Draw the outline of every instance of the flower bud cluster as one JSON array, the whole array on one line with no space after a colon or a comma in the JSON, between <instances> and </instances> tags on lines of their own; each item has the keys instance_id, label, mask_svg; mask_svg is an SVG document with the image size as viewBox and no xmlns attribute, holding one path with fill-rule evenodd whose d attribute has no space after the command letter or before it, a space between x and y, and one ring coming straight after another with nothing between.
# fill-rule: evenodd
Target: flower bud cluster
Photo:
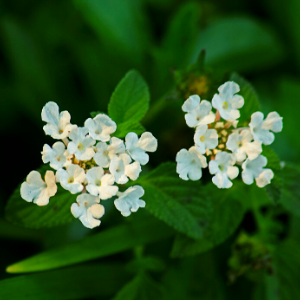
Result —
<instances>
[{"instance_id":1,"label":"flower bud cluster","mask_svg":"<svg viewBox=\"0 0 300 300\"><path fill-rule=\"evenodd\" d=\"M182 110L186 113L185 118L187 125L195 129L194 141L195 145L188 150L183 149L178 152L176 157L177 167L177 172L180 178L187 180L199 180L202 176L202 169L208 166L209 172L213 175L212 182L219 188L230 188L232 184L231 180L237 177L239 173L239 169L236 165L241 166L242 172L242 180L247 184L252 184L255 180L258 187L263 187L268 184L274 176L273 170L264 168L267 164L267 158L261 155L262 149L262 144L269 145L274 141L274 134L270 131L279 132L282 130L282 119L277 112L271 112L264 120L264 115L260 112L256 112L252 114L250 123L245 127L238 127L238 121L240 114L239 110L244 105L244 101L243 97L237 94L240 90L239 85L234 82L226 82L218 88L219 93L214 95L212 102L205 100L201 100L198 95L192 95L183 103ZM216 110L214 113L212 107Z\"/></svg>"},{"instance_id":2,"label":"flower bud cluster","mask_svg":"<svg viewBox=\"0 0 300 300\"><path fill-rule=\"evenodd\" d=\"M57 140L52 146L45 144L42 153L42 159L44 163L49 163L51 168L56 169L56 174L52 171L47 171L43 180L39 172L35 171L30 172L26 180L21 186L21 196L25 200L41 206L49 204L49 198L55 195L57 191L57 182L72 194L80 194L71 207L71 212L75 218L79 218L83 225L89 228L93 228L100 225L100 218L105 214L104 206L100 204L100 200L105 200L117 196L114 204L123 216L129 216L132 212L136 212L139 207L145 207L145 202L139 198L145 194L142 186L133 186L121 193L117 184L125 184L130 180L137 180L141 171L141 165L147 164L150 156L145 152L154 152L157 148L157 139L149 132L143 133L140 138L133 132L126 134L125 142L121 139L111 136L117 129L116 123L105 114L99 114L86 120L83 127L79 127L70 123L71 118L69 112L65 111L59 113L59 106L54 102L47 102L42 111L42 120L47 123L43 128L46 134Z\"/></svg>"}]
</instances>

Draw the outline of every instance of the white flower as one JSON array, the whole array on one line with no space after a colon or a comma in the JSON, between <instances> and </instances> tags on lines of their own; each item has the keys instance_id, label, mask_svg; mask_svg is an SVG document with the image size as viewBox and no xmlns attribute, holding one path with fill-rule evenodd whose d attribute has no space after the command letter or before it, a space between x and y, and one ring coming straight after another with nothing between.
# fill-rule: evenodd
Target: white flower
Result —
<instances>
[{"instance_id":1,"label":"white flower","mask_svg":"<svg viewBox=\"0 0 300 300\"><path fill-rule=\"evenodd\" d=\"M83 190L83 186L82 183L84 182L85 178L85 173L83 169L77 165L73 165L68 166L66 170L62 169L58 170L56 173L57 182L58 180L64 189L68 190L73 194L79 193Z\"/></svg>"},{"instance_id":2,"label":"white flower","mask_svg":"<svg viewBox=\"0 0 300 300\"><path fill-rule=\"evenodd\" d=\"M73 215L75 218L79 218L83 225L88 228L93 228L100 225L101 221L97 219L102 217L104 214L105 210L103 206L104 205L99 204L100 200L99 197L98 197L84 193L84 194L79 195L76 199L77 203L73 203L71 207L71 211Z\"/></svg>"},{"instance_id":3,"label":"white flower","mask_svg":"<svg viewBox=\"0 0 300 300\"><path fill-rule=\"evenodd\" d=\"M157 147L157 139L149 132L144 132L139 139L136 133L131 132L126 135L125 139L126 149L129 154L132 158L133 159L137 161L142 165L143 165L147 164L149 160L149 155L145 152L152 152L156 151Z\"/></svg>"},{"instance_id":4,"label":"white flower","mask_svg":"<svg viewBox=\"0 0 300 300\"><path fill-rule=\"evenodd\" d=\"M69 155L66 149L64 144L61 142L57 142L53 144L52 148L47 144L44 145L42 153L42 159L44 163L46 163L50 162L50 167L56 170L57 170L67 166L71 164L71 159L72 155Z\"/></svg>"},{"instance_id":5,"label":"white flower","mask_svg":"<svg viewBox=\"0 0 300 300\"><path fill-rule=\"evenodd\" d=\"M135 162L131 163L131 159L130 156L124 153L125 154L122 154L118 157L114 157L111 161L109 168L110 172L114 176L115 180L118 184L124 184L128 182L128 176L131 180L135 180L138 178L141 171L141 167L139 162Z\"/></svg>"},{"instance_id":6,"label":"white flower","mask_svg":"<svg viewBox=\"0 0 300 300\"><path fill-rule=\"evenodd\" d=\"M248 130L243 130L240 134L236 132L232 133L233 134L229 135L228 140L226 144L227 148L233 152L239 162L245 160L247 155L250 160L254 159L262 152L262 148L260 142L256 141L251 142L253 138L251 132Z\"/></svg>"},{"instance_id":7,"label":"white flower","mask_svg":"<svg viewBox=\"0 0 300 300\"><path fill-rule=\"evenodd\" d=\"M263 113L259 112L254 112L251 117L251 121L249 124L250 129L253 136L255 140L266 145L270 145L274 140L274 134L270 132L270 130L274 132L280 132L281 131L283 126L282 121L282 119L277 112L272 112L268 114L267 119L263 120L264 116Z\"/></svg>"},{"instance_id":8,"label":"white flower","mask_svg":"<svg viewBox=\"0 0 300 300\"><path fill-rule=\"evenodd\" d=\"M109 145L107 143L101 142L97 143L96 148L96 153L93 158L98 165L104 168L108 167L111 160L111 159L119 154L125 153L125 148L124 143L121 139L114 137L113 136Z\"/></svg>"},{"instance_id":9,"label":"white flower","mask_svg":"<svg viewBox=\"0 0 300 300\"><path fill-rule=\"evenodd\" d=\"M199 126L203 124L205 125L214 122L215 118L215 116L211 111L212 107L211 103L206 100L202 100L200 103L200 97L197 95L192 95L185 101L182 107L182 110L187 113L185 117L186 122L189 127L194 127Z\"/></svg>"},{"instance_id":10,"label":"white flower","mask_svg":"<svg viewBox=\"0 0 300 300\"><path fill-rule=\"evenodd\" d=\"M93 157L95 153L92 147L95 143L96 141L90 137L87 137L88 129L84 127L75 127L70 133L70 139L72 140L68 145L68 152L71 154L75 154L75 157L80 160L89 160Z\"/></svg>"},{"instance_id":11,"label":"white flower","mask_svg":"<svg viewBox=\"0 0 300 300\"><path fill-rule=\"evenodd\" d=\"M64 111L60 113L59 114L59 109L58 105L54 102L49 102L43 107L42 112L42 120L48 123L43 127L43 128L46 134L52 136L52 138L57 139L63 139L69 136L69 133L75 125L70 124L70 121L71 117L68 111Z\"/></svg>"},{"instance_id":12,"label":"white flower","mask_svg":"<svg viewBox=\"0 0 300 300\"><path fill-rule=\"evenodd\" d=\"M99 196L103 200L111 198L111 197L116 195L118 191L118 187L117 186L113 186L114 182L114 176L110 174L104 174L102 167L95 167L87 171L86 175L86 179L88 183L86 187L87 191L91 194L95 196Z\"/></svg>"},{"instance_id":13,"label":"white flower","mask_svg":"<svg viewBox=\"0 0 300 300\"><path fill-rule=\"evenodd\" d=\"M209 170L211 174L216 174L212 179L213 183L219 188L229 188L232 186L232 182L228 178L233 179L237 177L239 172L238 168L236 166L232 166L235 164L236 160L235 156L226 152L218 152L216 155L215 159L210 161L209 164Z\"/></svg>"},{"instance_id":14,"label":"white flower","mask_svg":"<svg viewBox=\"0 0 300 300\"><path fill-rule=\"evenodd\" d=\"M130 215L132 211L133 212L136 212L139 208L140 207L144 208L146 204L144 200L138 199L144 195L144 191L142 187L140 186L133 186L128 188L125 192L119 192L118 195L118 199L115 200L114 203L116 207L121 213L122 215L126 217Z\"/></svg>"},{"instance_id":15,"label":"white flower","mask_svg":"<svg viewBox=\"0 0 300 300\"><path fill-rule=\"evenodd\" d=\"M238 95L233 95L240 91L239 85L234 82L226 82L218 88L219 94L215 94L212 100L212 106L218 110L220 114L221 117L226 120L235 120L239 118L241 113L237 110L240 108L244 105L244 100L242 96Z\"/></svg>"},{"instance_id":16,"label":"white flower","mask_svg":"<svg viewBox=\"0 0 300 300\"><path fill-rule=\"evenodd\" d=\"M242 171L242 178L244 182L245 183L249 185L253 183L254 179L255 178L257 186L259 187L263 187L268 184L269 184L271 180L274 176L274 174L271 169L263 169L267 164L267 158L261 155L259 155L256 159L252 160L248 159L242 164L243 173Z\"/></svg>"},{"instance_id":17,"label":"white flower","mask_svg":"<svg viewBox=\"0 0 300 300\"><path fill-rule=\"evenodd\" d=\"M38 204L36 205L43 206L49 204L49 198L55 195L57 191L57 187L53 171L47 171L45 175L45 182L43 181L39 172L35 171L31 171L27 177L25 182L22 183L21 188L21 197L28 202L32 202Z\"/></svg>"},{"instance_id":18,"label":"white flower","mask_svg":"<svg viewBox=\"0 0 300 300\"><path fill-rule=\"evenodd\" d=\"M206 149L214 149L218 144L218 134L216 130L214 129L208 129L208 125L202 125L198 127L197 128L194 136L194 140L196 145L197 150L201 152L203 154L205 153Z\"/></svg>"},{"instance_id":19,"label":"white flower","mask_svg":"<svg viewBox=\"0 0 300 300\"><path fill-rule=\"evenodd\" d=\"M89 129L89 134L93 139L103 141L101 142L106 142L110 140L110 134L114 133L116 130L117 126L115 122L110 119L107 115L103 114L98 114L95 118L91 119L92 118L88 118L85 122L85 127Z\"/></svg>"},{"instance_id":20,"label":"white flower","mask_svg":"<svg viewBox=\"0 0 300 300\"><path fill-rule=\"evenodd\" d=\"M177 153L176 158L177 166L176 171L179 175L179 177L185 180L191 179L192 180L199 180L202 176L202 168L206 168L207 166L206 157L205 157L198 151L197 151L196 147L192 147L187 151L186 149L182 149Z\"/></svg>"}]
</instances>

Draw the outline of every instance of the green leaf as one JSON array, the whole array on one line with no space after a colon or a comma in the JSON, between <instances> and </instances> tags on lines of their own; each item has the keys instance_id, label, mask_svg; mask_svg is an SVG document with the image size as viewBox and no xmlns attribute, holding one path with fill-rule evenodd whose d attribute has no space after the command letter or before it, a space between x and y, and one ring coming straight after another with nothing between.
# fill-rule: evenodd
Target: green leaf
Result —
<instances>
[{"instance_id":1,"label":"green leaf","mask_svg":"<svg viewBox=\"0 0 300 300\"><path fill-rule=\"evenodd\" d=\"M280 204L286 208L289 212L297 216L298 217L300 217L300 170L299 166L295 165L292 165L286 164L282 170L284 182L283 180L283 186L282 195L280 199Z\"/></svg>"},{"instance_id":2,"label":"green leaf","mask_svg":"<svg viewBox=\"0 0 300 300\"><path fill-rule=\"evenodd\" d=\"M64 189L58 184L58 190L55 196L50 198L49 204L45 206L39 206L33 203L28 202L22 199L20 193L20 186L17 187L9 199L5 209L5 219L13 224L22 226L28 228L33 228L37 229L42 228L48 228L69 223L74 220L75 220L70 210L72 203L76 202L77 195L74 195ZM38 169L44 179L45 170L51 169L45 165Z\"/></svg>"},{"instance_id":3,"label":"green leaf","mask_svg":"<svg viewBox=\"0 0 300 300\"><path fill-rule=\"evenodd\" d=\"M32 274L24 276L20 276L0 281L0 299L19 300L29 299L32 300L44 300L87 299L97 296L106 297L111 295L123 285L128 276L128 274L124 272L123 266L112 264L101 264L101 265L97 264L69 268L61 270L52 271L41 274Z\"/></svg>"},{"instance_id":4,"label":"green leaf","mask_svg":"<svg viewBox=\"0 0 300 300\"><path fill-rule=\"evenodd\" d=\"M108 111L109 115L117 124L119 127L119 124L133 122L131 123L136 123L142 119L148 110L150 98L148 87L143 79L136 70L130 70L120 82L113 93L110 100L108 107Z\"/></svg>"},{"instance_id":5,"label":"green leaf","mask_svg":"<svg viewBox=\"0 0 300 300\"><path fill-rule=\"evenodd\" d=\"M271 181L271 184L268 184L265 188L270 199L274 204L278 203L281 197L283 182L282 176L282 172L279 159L275 152L270 148L268 147L264 147L263 152L262 154L267 158L268 162L266 168L270 168L274 173L274 177Z\"/></svg>"},{"instance_id":6,"label":"green leaf","mask_svg":"<svg viewBox=\"0 0 300 300\"><path fill-rule=\"evenodd\" d=\"M161 297L161 291L162 291L161 287L146 274L144 273L140 273L140 274L136 276L133 280L125 285L118 293L113 299L114 300L147 300L160 299Z\"/></svg>"},{"instance_id":7,"label":"green leaf","mask_svg":"<svg viewBox=\"0 0 300 300\"><path fill-rule=\"evenodd\" d=\"M257 94L252 85L242 77L236 73L232 73L230 77L230 81L233 81L240 85L240 90L239 95L243 96L244 100L244 106L240 109L240 113L241 115L239 119L239 123L246 121L250 122L251 116L254 112L260 111L260 106Z\"/></svg>"},{"instance_id":8,"label":"green leaf","mask_svg":"<svg viewBox=\"0 0 300 300\"><path fill-rule=\"evenodd\" d=\"M117 129L117 130L114 134L113 132L113 136L120 138L122 138L126 136L129 132L134 132L139 135L147 130L138 122L132 123L134 122L130 121L129 122L118 124Z\"/></svg>"},{"instance_id":9,"label":"green leaf","mask_svg":"<svg viewBox=\"0 0 300 300\"><path fill-rule=\"evenodd\" d=\"M203 238L198 240L192 239L182 234L178 234L175 239L171 253L171 257L182 257L188 255L195 255L206 251L218 245L223 242L232 235L242 220L244 215L245 209L241 203L241 199L246 199L247 193L247 187L241 182L236 181L233 186L228 190L219 190L214 185L210 184L205 187L209 191L209 196L203 200L211 204L211 209L206 213L194 211L198 221L205 225L205 229Z\"/></svg>"},{"instance_id":10,"label":"green leaf","mask_svg":"<svg viewBox=\"0 0 300 300\"><path fill-rule=\"evenodd\" d=\"M228 17L217 19L205 28L198 37L192 62L196 61L198 55L201 49L206 49L206 64L221 69L225 69L243 71L257 70L262 68L279 62L283 57L283 50L282 45L275 33L264 25L252 19L243 17Z\"/></svg>"},{"instance_id":11,"label":"green leaf","mask_svg":"<svg viewBox=\"0 0 300 300\"><path fill-rule=\"evenodd\" d=\"M197 221L186 204L191 201L194 210L202 211L204 215L210 208L209 202L205 201L205 196L200 191L201 186L199 182L183 181L175 171L176 167L176 163L164 163L154 170L139 178L134 184L141 184L145 191L145 195L143 197L146 203L146 209L156 217L164 221L178 231L196 239L203 237L203 225Z\"/></svg>"},{"instance_id":12,"label":"green leaf","mask_svg":"<svg viewBox=\"0 0 300 300\"><path fill-rule=\"evenodd\" d=\"M12 265L7 268L7 272L12 273L17 273L32 272L48 270L70 265L110 255L130 249L133 247L149 243L155 242L173 235L173 230L157 220L153 219L146 219L142 221L122 225L103 231L93 236L88 237L82 240L48 251L38 254Z\"/></svg>"}]
</instances>

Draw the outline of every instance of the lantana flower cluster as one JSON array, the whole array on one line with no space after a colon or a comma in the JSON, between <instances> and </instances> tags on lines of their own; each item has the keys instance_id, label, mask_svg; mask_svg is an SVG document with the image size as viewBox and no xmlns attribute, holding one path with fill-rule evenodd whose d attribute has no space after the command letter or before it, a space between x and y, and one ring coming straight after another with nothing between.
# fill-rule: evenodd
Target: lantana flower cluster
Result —
<instances>
[{"instance_id":1,"label":"lantana flower cluster","mask_svg":"<svg viewBox=\"0 0 300 300\"><path fill-rule=\"evenodd\" d=\"M100 225L100 218L104 215L105 209L99 202L117 196L114 202L115 206L123 216L129 216L131 212L135 212L141 207L145 207L145 202L140 199L144 194L143 188L137 185L129 187L126 191L120 193L118 184L125 184L130 180L137 180L141 171L141 165L147 164L150 156L145 152L154 152L157 148L157 139L149 132L144 132L139 139L137 134L132 132L127 134L124 141L116 137L110 137L117 130L117 125L110 117L101 113L92 118L88 118L82 128L70 123L71 117L68 111L59 112L59 106L54 102L48 102L42 110L42 120L47 123L43 128L46 134L57 140L52 146L45 144L42 153L42 159L44 163L49 163L56 173L47 170L44 181L38 171L31 171L21 186L21 195L24 200L43 206L48 204L50 198L57 193L57 182L72 194L78 194L76 201L71 207L71 212L75 218L79 218L83 225L89 228L93 228Z\"/></svg>"},{"instance_id":2,"label":"lantana flower cluster","mask_svg":"<svg viewBox=\"0 0 300 300\"><path fill-rule=\"evenodd\" d=\"M231 81L225 83L218 88L219 93L214 95L212 102L205 100L201 100L198 95L192 95L183 103L182 110L186 112L185 117L187 125L195 129L194 139L195 145L188 150L182 148L177 154L176 159L178 176L185 180L199 180L202 176L202 169L208 167L210 174L214 175L211 181L219 188L230 188L232 185L232 180L237 177L241 169L242 180L248 185L252 184L255 180L258 187L263 187L269 184L274 175L272 169L264 168L267 164L267 158L262 155L262 145L270 145L275 139L273 132L280 132L282 129L282 119L277 112L270 112L265 119L262 112L256 112L251 115L251 120L249 124L241 124L240 128L237 123L240 116L239 110L244 104L244 98L237 94L240 90L239 85ZM215 112L211 111L214 107Z\"/></svg>"}]
</instances>

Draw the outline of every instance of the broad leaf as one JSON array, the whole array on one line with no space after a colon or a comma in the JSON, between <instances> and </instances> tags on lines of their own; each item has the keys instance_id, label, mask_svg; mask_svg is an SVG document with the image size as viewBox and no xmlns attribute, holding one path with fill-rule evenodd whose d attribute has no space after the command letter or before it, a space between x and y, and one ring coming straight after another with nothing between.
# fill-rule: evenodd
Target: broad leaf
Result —
<instances>
[{"instance_id":1,"label":"broad leaf","mask_svg":"<svg viewBox=\"0 0 300 300\"><path fill-rule=\"evenodd\" d=\"M139 135L147 130L138 122L134 122L130 121L129 122L118 124L117 129L117 130L114 134L113 132L113 136L120 138L122 138L126 136L129 132L134 132Z\"/></svg>"},{"instance_id":2,"label":"broad leaf","mask_svg":"<svg viewBox=\"0 0 300 300\"><path fill-rule=\"evenodd\" d=\"M241 115L239 119L240 124L245 121L248 121L246 125L250 122L251 116L254 112L260 111L260 107L258 97L252 85L242 77L236 73L232 73L230 77L230 81L233 81L240 85L240 90L239 95L243 96L244 100L244 106L239 110Z\"/></svg>"},{"instance_id":3,"label":"broad leaf","mask_svg":"<svg viewBox=\"0 0 300 300\"><path fill-rule=\"evenodd\" d=\"M161 287L146 274L142 272L138 275L130 282L125 285L117 294L113 299L114 300L147 300L160 299L161 297L161 291L162 291Z\"/></svg>"},{"instance_id":4,"label":"broad leaf","mask_svg":"<svg viewBox=\"0 0 300 300\"><path fill-rule=\"evenodd\" d=\"M178 231L198 240L203 237L205 225L201 223L194 217L192 212L194 209L202 212L204 216L210 209L210 203L206 200L206 196L201 191L201 185L199 182L183 181L175 171L176 167L176 163L165 163L146 175L140 177L134 184L139 184L145 189L145 194L143 197L146 203L146 209L156 217L164 221Z\"/></svg>"},{"instance_id":5,"label":"broad leaf","mask_svg":"<svg viewBox=\"0 0 300 300\"><path fill-rule=\"evenodd\" d=\"M274 174L274 178L270 181L272 182L265 187L265 188L271 201L276 204L280 199L282 191L283 180L282 179L282 172L279 159L275 152L270 148L268 147L264 147L263 152L262 154L268 159L268 163L266 167L266 168L270 168L273 172Z\"/></svg>"},{"instance_id":6,"label":"broad leaf","mask_svg":"<svg viewBox=\"0 0 300 300\"><path fill-rule=\"evenodd\" d=\"M41 274L35 274L24 276L20 276L0 281L0 299L19 300L29 299L32 300L47 300L84 299L88 299L91 297L105 297L113 295L115 291L121 288L128 276L128 274L124 271L123 266L112 264L113 265L100 264L92 264L94 265L80 266L60 270L52 271Z\"/></svg>"},{"instance_id":7,"label":"broad leaf","mask_svg":"<svg viewBox=\"0 0 300 300\"><path fill-rule=\"evenodd\" d=\"M124 123L128 123L130 122L135 123L139 121L143 118L146 113L148 109L150 98L148 87L143 78L134 70L130 70L120 82L113 93L110 100L108 107L108 111L109 115L118 125Z\"/></svg>"},{"instance_id":8,"label":"broad leaf","mask_svg":"<svg viewBox=\"0 0 300 300\"><path fill-rule=\"evenodd\" d=\"M287 165L282 169L284 182L283 186L282 195L280 199L280 204L286 208L289 212L297 216L298 217L300 217L300 170L299 166L291 165Z\"/></svg>"},{"instance_id":9,"label":"broad leaf","mask_svg":"<svg viewBox=\"0 0 300 300\"><path fill-rule=\"evenodd\" d=\"M70 265L114 254L131 248L137 246L161 240L170 236L173 234L173 230L157 220L153 219L147 219L143 221L125 224L103 231L93 236L91 236L77 242L71 243L65 246L38 254L12 265L7 268L7 272L12 273L32 272L48 270Z\"/></svg>"},{"instance_id":10,"label":"broad leaf","mask_svg":"<svg viewBox=\"0 0 300 300\"><path fill-rule=\"evenodd\" d=\"M247 187L242 183L236 181L233 186L228 190L219 190L218 188L211 184L205 187L210 193L210 195L206 197L204 201L209 202L211 206L211 209L205 213L196 210L191 207L191 212L192 210L199 223L205 224L204 235L202 239L197 240L187 237L186 235L178 234L175 239L171 254L172 257L180 257L188 255L193 255L204 252L218 245L224 241L234 233L243 218L245 209L241 202L244 200L247 192Z\"/></svg>"}]
</instances>

